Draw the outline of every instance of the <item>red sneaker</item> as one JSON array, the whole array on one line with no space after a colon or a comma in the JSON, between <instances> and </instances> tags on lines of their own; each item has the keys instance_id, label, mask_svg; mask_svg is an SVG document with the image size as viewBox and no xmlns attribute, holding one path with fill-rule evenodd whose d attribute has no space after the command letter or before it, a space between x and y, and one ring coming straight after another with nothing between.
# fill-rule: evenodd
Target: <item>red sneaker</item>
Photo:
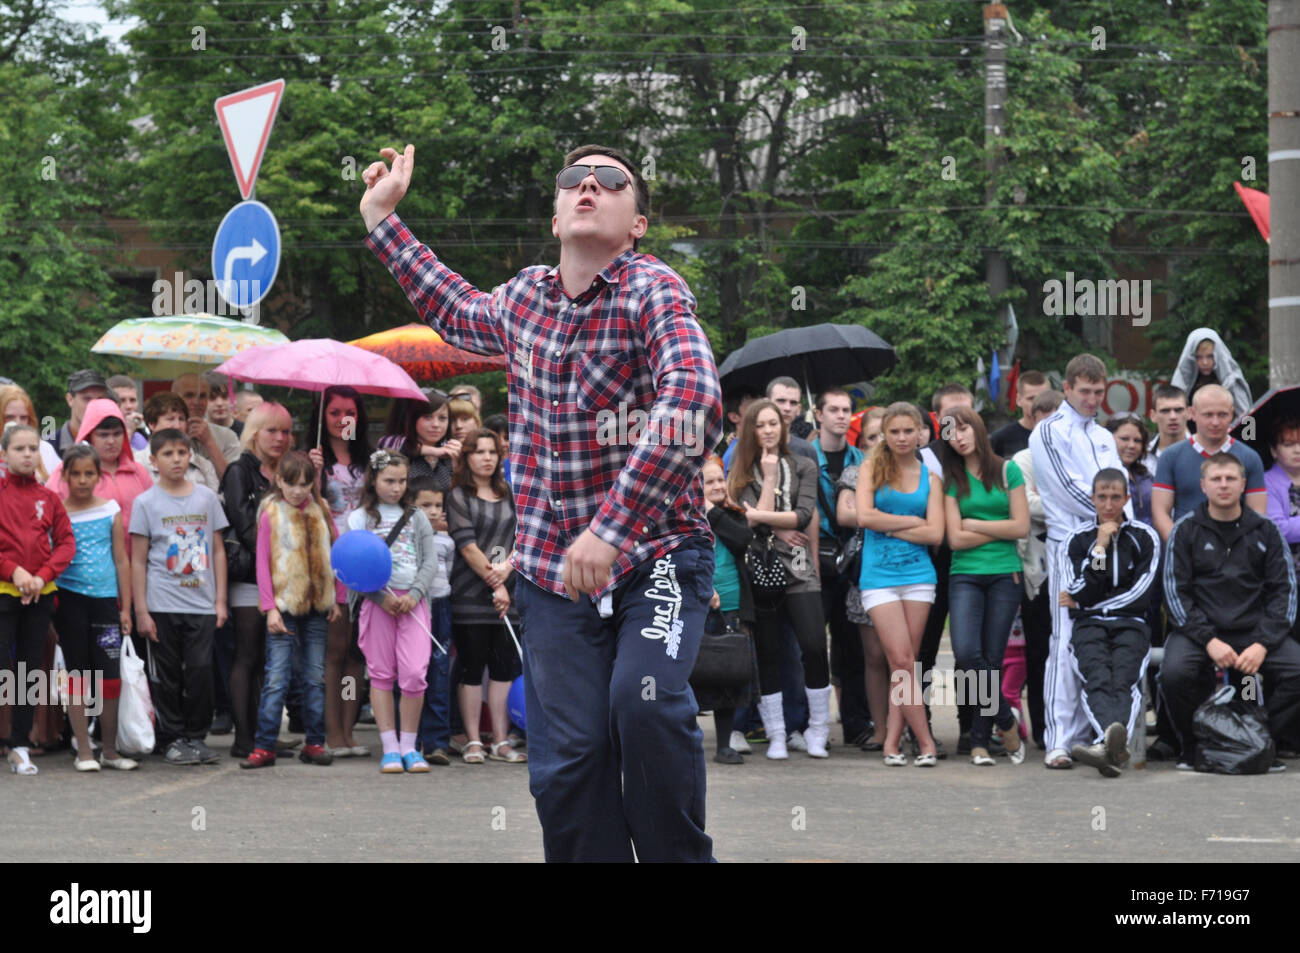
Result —
<instances>
[{"instance_id":1,"label":"red sneaker","mask_svg":"<svg viewBox=\"0 0 1300 953\"><path fill-rule=\"evenodd\" d=\"M304 745L298 756L301 762L325 766L330 765L333 760L333 756L321 745Z\"/></svg>"},{"instance_id":2,"label":"red sneaker","mask_svg":"<svg viewBox=\"0 0 1300 953\"><path fill-rule=\"evenodd\" d=\"M241 769L249 769L275 765L276 757L275 752L259 748L255 748L247 758L240 762Z\"/></svg>"}]
</instances>

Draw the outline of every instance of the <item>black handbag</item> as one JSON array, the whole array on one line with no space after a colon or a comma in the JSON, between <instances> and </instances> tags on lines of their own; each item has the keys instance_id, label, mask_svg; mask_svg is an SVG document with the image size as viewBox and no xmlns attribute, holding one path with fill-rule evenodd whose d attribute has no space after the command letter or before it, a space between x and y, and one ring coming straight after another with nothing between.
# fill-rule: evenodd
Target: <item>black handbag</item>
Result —
<instances>
[{"instance_id":1,"label":"black handbag","mask_svg":"<svg viewBox=\"0 0 1300 953\"><path fill-rule=\"evenodd\" d=\"M752 676L752 649L749 635L740 631L727 631L719 633L703 635L697 660L690 678L692 683L702 686L728 688L749 684Z\"/></svg>"},{"instance_id":2,"label":"black handbag","mask_svg":"<svg viewBox=\"0 0 1300 953\"><path fill-rule=\"evenodd\" d=\"M847 575L856 580L858 573L859 560L863 546L863 533L858 531L844 541L835 560L835 566L837 573L841 576Z\"/></svg>"},{"instance_id":3,"label":"black handbag","mask_svg":"<svg viewBox=\"0 0 1300 953\"><path fill-rule=\"evenodd\" d=\"M763 535L761 543L756 535L755 542L745 551L745 566L750 578L752 587L759 593L772 595L784 593L789 583L789 576L776 548L774 538L770 532Z\"/></svg>"},{"instance_id":4,"label":"black handbag","mask_svg":"<svg viewBox=\"0 0 1300 953\"><path fill-rule=\"evenodd\" d=\"M223 540L227 565L227 578L229 582L248 582L255 581L256 575L256 569L253 554L239 541L232 528L228 528L223 535Z\"/></svg>"}]
</instances>

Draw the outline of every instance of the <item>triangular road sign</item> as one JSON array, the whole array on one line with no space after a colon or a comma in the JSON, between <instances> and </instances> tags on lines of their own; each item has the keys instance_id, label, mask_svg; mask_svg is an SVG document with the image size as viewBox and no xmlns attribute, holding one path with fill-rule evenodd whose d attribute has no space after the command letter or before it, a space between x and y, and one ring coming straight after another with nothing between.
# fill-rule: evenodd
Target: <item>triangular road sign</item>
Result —
<instances>
[{"instance_id":1,"label":"triangular road sign","mask_svg":"<svg viewBox=\"0 0 1300 953\"><path fill-rule=\"evenodd\" d=\"M282 78L218 98L213 103L242 197L247 200L252 192L285 85Z\"/></svg>"}]
</instances>

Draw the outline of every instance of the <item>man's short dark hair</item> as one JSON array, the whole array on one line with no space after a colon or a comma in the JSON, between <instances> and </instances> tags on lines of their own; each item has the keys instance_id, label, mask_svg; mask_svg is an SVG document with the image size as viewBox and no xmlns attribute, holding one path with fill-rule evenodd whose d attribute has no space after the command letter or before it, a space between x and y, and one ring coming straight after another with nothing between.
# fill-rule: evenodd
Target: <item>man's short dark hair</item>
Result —
<instances>
[{"instance_id":1,"label":"man's short dark hair","mask_svg":"<svg viewBox=\"0 0 1300 953\"><path fill-rule=\"evenodd\" d=\"M166 446L173 443L180 443L193 453L189 439L182 431L172 428L154 431L150 438L149 447L151 456L156 456Z\"/></svg>"},{"instance_id":2,"label":"man's short dark hair","mask_svg":"<svg viewBox=\"0 0 1300 953\"><path fill-rule=\"evenodd\" d=\"M141 412L147 425L152 428L164 414L176 412L188 419L188 407L183 399L178 395L170 391L165 391L154 394L145 402Z\"/></svg>"},{"instance_id":3,"label":"man's short dark hair","mask_svg":"<svg viewBox=\"0 0 1300 953\"><path fill-rule=\"evenodd\" d=\"M1122 470L1112 467L1107 467L1098 471L1092 482L1092 489L1094 493L1101 484L1120 484L1127 492L1129 483L1127 475Z\"/></svg>"},{"instance_id":4,"label":"man's short dark hair","mask_svg":"<svg viewBox=\"0 0 1300 953\"><path fill-rule=\"evenodd\" d=\"M121 388L130 388L136 391L138 396L139 388L135 381L127 375L114 375L108 378L106 382L110 391L115 391Z\"/></svg>"},{"instance_id":5,"label":"man's short dark hair","mask_svg":"<svg viewBox=\"0 0 1300 953\"><path fill-rule=\"evenodd\" d=\"M566 168L587 157L597 155L613 159L626 167L632 178L637 214L649 218L651 206L648 185L636 166L624 153L614 148L596 144L588 144L573 149L565 155L562 168ZM634 240L633 249L636 250L639 240Z\"/></svg>"},{"instance_id":6,"label":"man's short dark hair","mask_svg":"<svg viewBox=\"0 0 1300 953\"><path fill-rule=\"evenodd\" d=\"M973 399L971 392L966 386L959 383L948 383L938 388L933 394L930 410L937 413L940 409L941 404L944 398L955 395L960 395Z\"/></svg>"},{"instance_id":7,"label":"man's short dark hair","mask_svg":"<svg viewBox=\"0 0 1300 953\"><path fill-rule=\"evenodd\" d=\"M1084 353L1076 356L1070 360L1065 369L1065 384L1073 385L1080 377L1090 382L1106 383L1107 378L1105 364L1098 358L1092 354Z\"/></svg>"},{"instance_id":8,"label":"man's short dark hair","mask_svg":"<svg viewBox=\"0 0 1300 953\"><path fill-rule=\"evenodd\" d=\"M1236 467L1242 479L1246 478L1246 468L1244 463L1236 456L1228 452L1222 451L1213 454L1203 461L1201 468L1202 479L1211 467L1230 465Z\"/></svg>"},{"instance_id":9,"label":"man's short dark hair","mask_svg":"<svg viewBox=\"0 0 1300 953\"><path fill-rule=\"evenodd\" d=\"M1186 394L1184 390L1178 387L1167 384L1154 388L1152 397L1153 407L1159 402L1163 400L1180 400L1186 406L1188 402Z\"/></svg>"},{"instance_id":10,"label":"man's short dark hair","mask_svg":"<svg viewBox=\"0 0 1300 953\"><path fill-rule=\"evenodd\" d=\"M774 388L778 386L800 390L802 404L802 392L798 383L793 377L787 376L780 376L770 380L766 386L765 392L765 396L770 398Z\"/></svg>"},{"instance_id":11,"label":"man's short dark hair","mask_svg":"<svg viewBox=\"0 0 1300 953\"><path fill-rule=\"evenodd\" d=\"M815 406L818 411L822 411L828 398L832 396L843 396L849 398L851 406L852 402L852 397L845 388L836 386L826 389L819 393L816 398Z\"/></svg>"},{"instance_id":12,"label":"man's short dark hair","mask_svg":"<svg viewBox=\"0 0 1300 953\"><path fill-rule=\"evenodd\" d=\"M1036 370L1030 370L1024 372L1019 375L1018 382L1018 386L1041 386L1049 384L1048 379L1044 373Z\"/></svg>"}]
</instances>

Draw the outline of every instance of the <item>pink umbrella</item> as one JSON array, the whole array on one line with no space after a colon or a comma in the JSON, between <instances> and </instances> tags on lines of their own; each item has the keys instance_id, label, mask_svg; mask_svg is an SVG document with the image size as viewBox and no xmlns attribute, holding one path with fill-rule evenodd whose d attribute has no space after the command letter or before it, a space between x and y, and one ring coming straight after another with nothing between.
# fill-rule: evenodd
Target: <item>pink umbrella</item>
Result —
<instances>
[{"instance_id":1,"label":"pink umbrella","mask_svg":"<svg viewBox=\"0 0 1300 953\"><path fill-rule=\"evenodd\" d=\"M241 352L217 367L216 371L237 380L320 392L334 386L350 386L363 393L387 397L426 400L425 395L405 371L388 359L369 351L330 339L304 339L283 344L251 348ZM318 424L317 445L321 441Z\"/></svg>"}]
</instances>

